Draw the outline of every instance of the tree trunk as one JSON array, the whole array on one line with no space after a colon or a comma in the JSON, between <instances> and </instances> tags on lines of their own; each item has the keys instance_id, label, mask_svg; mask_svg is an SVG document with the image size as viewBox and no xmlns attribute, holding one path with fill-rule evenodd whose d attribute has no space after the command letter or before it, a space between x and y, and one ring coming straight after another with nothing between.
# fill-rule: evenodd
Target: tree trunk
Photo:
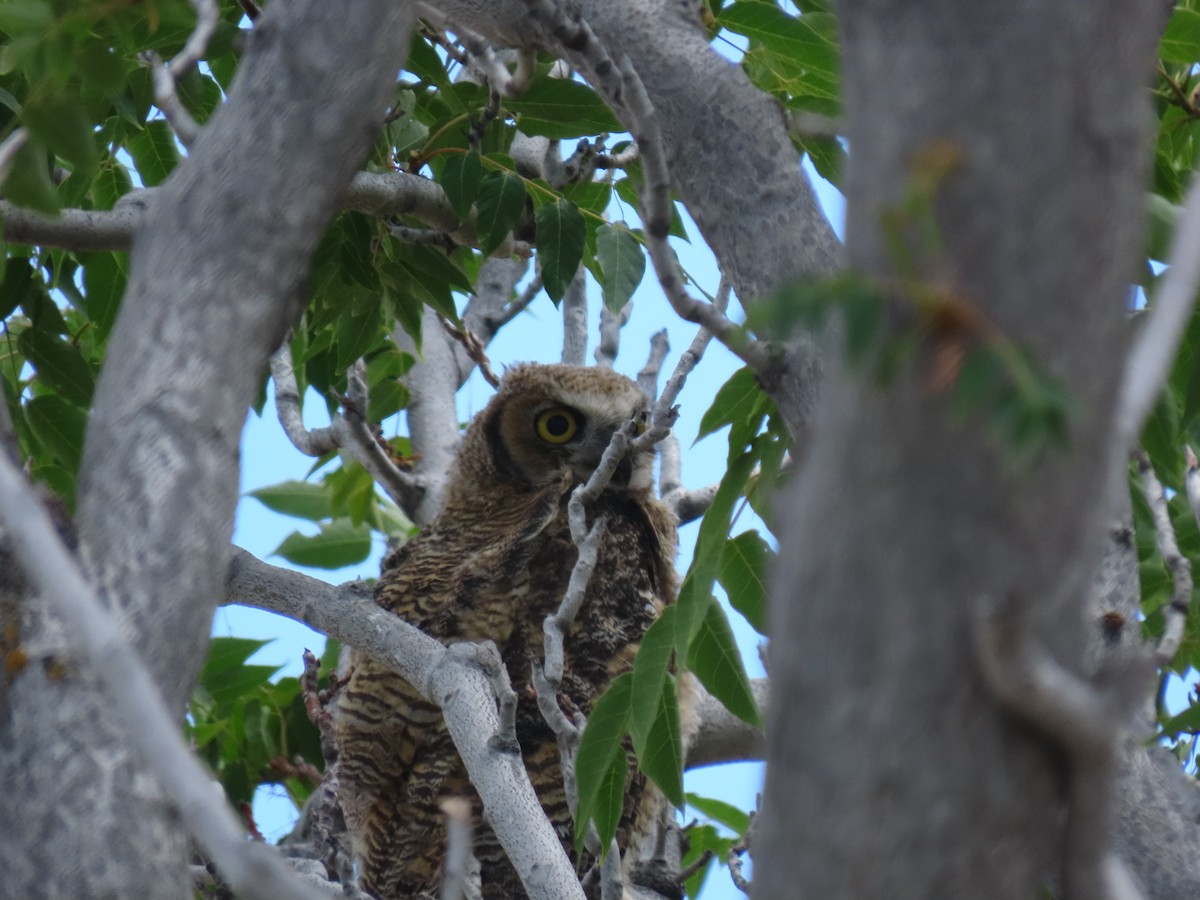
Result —
<instances>
[{"instance_id":1,"label":"tree trunk","mask_svg":"<svg viewBox=\"0 0 1200 900\"><path fill-rule=\"evenodd\" d=\"M1064 796L1062 756L1042 738L1001 711L980 678L972 642L973 617L989 601L1015 604L1059 663L1077 671L1083 667L1085 597L1098 556L1110 492L1125 461L1112 439L1112 407L1128 335L1125 310L1141 229L1149 113L1146 94L1159 15L1130 0L1022 3L885 0L840 3L849 137L847 256L852 267L873 277L897 276L882 222L925 173L944 165L930 192L940 250L914 245L903 260L923 284L949 291L978 311L1066 387L1074 404L1067 450L1050 450L1028 471L1014 469L985 407L959 422L934 377L938 353L953 349L951 334L932 332L915 356L884 387L836 362L823 389L809 458L785 508L791 510L772 602L771 697L768 776L756 855L756 898L1027 898L1055 879L1063 842ZM892 334L915 325L911 301L892 294Z\"/></svg>"}]
</instances>

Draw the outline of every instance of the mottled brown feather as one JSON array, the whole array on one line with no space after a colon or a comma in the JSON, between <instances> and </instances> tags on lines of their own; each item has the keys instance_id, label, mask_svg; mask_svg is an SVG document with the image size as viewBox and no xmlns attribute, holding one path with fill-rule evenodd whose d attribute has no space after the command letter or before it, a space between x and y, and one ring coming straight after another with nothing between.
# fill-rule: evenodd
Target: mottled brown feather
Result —
<instances>
[{"instance_id":1,"label":"mottled brown feather","mask_svg":"<svg viewBox=\"0 0 1200 900\"><path fill-rule=\"evenodd\" d=\"M445 508L430 528L387 558L376 593L377 603L445 642L489 639L496 642L518 695L517 734L534 789L573 860L575 855L556 742L528 690L531 658L542 658L544 618L559 605L578 554L570 538L566 509L570 492L594 467L613 429L645 410L645 402L632 381L608 371L577 367L524 365L510 369L496 396L469 426L455 466ZM519 880L481 816L480 804L437 710L402 679L367 660L358 658L337 710L341 801L358 860L362 886L383 900L438 896L445 837L440 801L449 796L468 797L473 806L483 894L487 900L524 897ZM623 465L619 481L597 499L588 517L606 516L606 531L585 601L567 637L563 693L586 714L613 678L629 669L645 631L674 593L675 522L650 493L650 453ZM622 847L649 828L664 805L661 796L636 772L630 782L618 835ZM550 403L578 409L588 425L575 448L548 447L533 431L534 416Z\"/></svg>"}]
</instances>

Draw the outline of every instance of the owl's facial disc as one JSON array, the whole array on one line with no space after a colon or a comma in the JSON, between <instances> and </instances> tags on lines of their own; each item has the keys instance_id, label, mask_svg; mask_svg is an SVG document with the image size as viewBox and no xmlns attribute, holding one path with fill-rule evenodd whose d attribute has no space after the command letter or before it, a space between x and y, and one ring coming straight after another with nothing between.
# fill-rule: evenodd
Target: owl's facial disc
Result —
<instances>
[{"instance_id":1,"label":"owl's facial disc","mask_svg":"<svg viewBox=\"0 0 1200 900\"><path fill-rule=\"evenodd\" d=\"M631 380L610 371L567 366L529 366L517 367L506 375L503 387L495 399L484 426L493 461L499 474L531 486L549 485L569 477L575 484L588 480L597 467L616 430L633 420L642 432L648 423L646 398ZM652 451L644 451L622 459L610 484L612 489L642 491L652 486Z\"/></svg>"}]
</instances>

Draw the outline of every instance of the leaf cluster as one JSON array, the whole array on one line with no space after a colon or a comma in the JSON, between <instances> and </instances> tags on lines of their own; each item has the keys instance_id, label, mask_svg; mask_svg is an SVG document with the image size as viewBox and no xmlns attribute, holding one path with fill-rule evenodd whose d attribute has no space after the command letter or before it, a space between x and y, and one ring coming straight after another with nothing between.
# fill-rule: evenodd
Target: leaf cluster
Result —
<instances>
[{"instance_id":1,"label":"leaf cluster","mask_svg":"<svg viewBox=\"0 0 1200 900\"><path fill-rule=\"evenodd\" d=\"M693 560L675 601L648 629L630 672L618 677L596 704L582 736L575 761L579 800L575 834L580 842L590 820L595 822L603 847L608 845L619 823L627 774L625 742L631 740L640 770L651 778L675 806L683 806L683 751L680 718L680 677L689 670L704 688L744 721L761 728L762 721L739 650L723 606L713 594L715 583L723 585L732 604L761 635L765 626L766 574L773 552L764 538L752 530L729 538L739 501L743 498L769 519L768 500L778 479L788 445L788 434L776 410L747 367L736 372L720 391L702 420L698 439L729 426L729 466L701 523Z\"/></svg>"}]
</instances>

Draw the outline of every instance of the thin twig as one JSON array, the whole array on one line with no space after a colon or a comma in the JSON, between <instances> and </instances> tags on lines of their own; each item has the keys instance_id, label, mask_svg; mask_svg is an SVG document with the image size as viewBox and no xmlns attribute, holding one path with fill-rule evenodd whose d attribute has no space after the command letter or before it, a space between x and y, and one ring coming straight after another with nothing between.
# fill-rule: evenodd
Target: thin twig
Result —
<instances>
[{"instance_id":1,"label":"thin twig","mask_svg":"<svg viewBox=\"0 0 1200 900\"><path fill-rule=\"evenodd\" d=\"M457 644L453 649L466 647L470 649L473 661L488 678L498 701L499 722L495 733L489 743L493 748L516 755L520 755L520 746L516 734L516 717L518 698L511 686L509 676L498 649L492 641L487 640L474 644Z\"/></svg>"},{"instance_id":2,"label":"thin twig","mask_svg":"<svg viewBox=\"0 0 1200 900\"><path fill-rule=\"evenodd\" d=\"M732 881L737 888L747 894L751 893L752 883L744 877L742 863L742 856L749 851L753 840L753 831L757 816L756 812L751 812L748 825L746 831L740 840L729 849L726 859Z\"/></svg>"},{"instance_id":3,"label":"thin twig","mask_svg":"<svg viewBox=\"0 0 1200 900\"><path fill-rule=\"evenodd\" d=\"M155 105L160 109L181 143L186 147L192 144L199 132L199 126L180 100L177 91L177 82L188 69L198 63L204 56L209 41L219 21L219 11L215 0L191 0L198 16L196 25L181 51L165 66L156 51L148 51L144 57L152 69Z\"/></svg>"},{"instance_id":4,"label":"thin twig","mask_svg":"<svg viewBox=\"0 0 1200 900\"><path fill-rule=\"evenodd\" d=\"M1195 520L1200 526L1200 464L1191 446L1185 446L1186 460L1185 491Z\"/></svg>"},{"instance_id":5,"label":"thin twig","mask_svg":"<svg viewBox=\"0 0 1200 900\"><path fill-rule=\"evenodd\" d=\"M346 449L368 472L408 517L413 517L425 491L424 479L397 467L365 418L369 400L364 365L360 359L347 373L348 396L343 404L343 409L330 426L310 430L304 426L301 415L298 388L289 345L286 340L271 358L270 365L274 385L277 415L289 439L298 450L306 455L316 457L340 447Z\"/></svg>"},{"instance_id":6,"label":"thin twig","mask_svg":"<svg viewBox=\"0 0 1200 900\"><path fill-rule=\"evenodd\" d=\"M639 155L636 143L631 143L620 152L611 154L603 153L598 154L595 163L597 169L623 169L637 160Z\"/></svg>"},{"instance_id":7,"label":"thin twig","mask_svg":"<svg viewBox=\"0 0 1200 900\"><path fill-rule=\"evenodd\" d=\"M26 128L18 127L0 144L0 184L5 180L15 160L17 154L27 141L29 136Z\"/></svg>"},{"instance_id":8,"label":"thin twig","mask_svg":"<svg viewBox=\"0 0 1200 900\"><path fill-rule=\"evenodd\" d=\"M252 22L256 21L261 14L261 8L252 0L237 0L238 5Z\"/></svg>"},{"instance_id":9,"label":"thin twig","mask_svg":"<svg viewBox=\"0 0 1200 900\"><path fill-rule=\"evenodd\" d=\"M469 802L461 797L451 797L442 801L440 805L447 821L447 841L440 898L444 900L470 900L479 896L478 881L478 863L474 856L472 846L471 809Z\"/></svg>"},{"instance_id":10,"label":"thin twig","mask_svg":"<svg viewBox=\"0 0 1200 900\"><path fill-rule=\"evenodd\" d=\"M663 361L670 350L668 331L664 328L652 335L650 341L650 352L646 363L638 373L637 382L642 391L650 401L654 401L658 394L658 379Z\"/></svg>"},{"instance_id":11,"label":"thin twig","mask_svg":"<svg viewBox=\"0 0 1200 900\"><path fill-rule=\"evenodd\" d=\"M1182 643L1192 592L1193 581L1190 561L1180 552L1171 519L1164 489L1158 479L1146 452L1140 447L1133 453L1143 482L1144 494L1153 516L1158 545L1164 564L1173 578L1173 591L1169 603L1163 608L1164 626L1155 651L1155 662L1160 668L1169 665ZM1193 468L1195 459L1193 455L1189 460L1189 476Z\"/></svg>"},{"instance_id":12,"label":"thin twig","mask_svg":"<svg viewBox=\"0 0 1200 900\"><path fill-rule=\"evenodd\" d=\"M1200 282L1200 178L1194 177L1171 242L1170 263L1155 293L1148 320L1136 339L1125 365L1116 414L1117 436L1123 446L1133 447L1167 377L1195 301L1197 286Z\"/></svg>"},{"instance_id":13,"label":"thin twig","mask_svg":"<svg viewBox=\"0 0 1200 900\"><path fill-rule=\"evenodd\" d=\"M128 739L176 807L189 830L234 889L250 897L278 900L319 900L321 894L300 883L275 852L261 844L247 841L244 829L213 786L211 773L194 757L185 744L175 714L168 710L148 670L103 606L20 473L5 455L0 453L0 524L6 530L17 559L42 600L61 620L76 652L104 686L111 707L124 725Z\"/></svg>"},{"instance_id":14,"label":"thin twig","mask_svg":"<svg viewBox=\"0 0 1200 900\"><path fill-rule=\"evenodd\" d=\"M771 364L766 344L749 339L743 330L712 305L698 301L687 295L674 253L667 239L671 222L669 170L655 112L643 84L627 58L621 58L617 64L642 159L644 180L640 190L646 247L663 290L676 313L686 320L702 326L756 372L765 373Z\"/></svg>"},{"instance_id":15,"label":"thin twig","mask_svg":"<svg viewBox=\"0 0 1200 900\"><path fill-rule=\"evenodd\" d=\"M629 320L633 310L633 304L631 300L622 307L618 313L613 313L606 304L601 307L599 339L594 355L595 364L601 368L612 368L614 364L619 351L621 330Z\"/></svg>"},{"instance_id":16,"label":"thin twig","mask_svg":"<svg viewBox=\"0 0 1200 900\"><path fill-rule=\"evenodd\" d=\"M482 376L493 388L499 388L500 380L492 369L482 341L478 336L465 328L457 328L445 318L441 317L442 328L461 345L470 359L479 369Z\"/></svg>"}]
</instances>

